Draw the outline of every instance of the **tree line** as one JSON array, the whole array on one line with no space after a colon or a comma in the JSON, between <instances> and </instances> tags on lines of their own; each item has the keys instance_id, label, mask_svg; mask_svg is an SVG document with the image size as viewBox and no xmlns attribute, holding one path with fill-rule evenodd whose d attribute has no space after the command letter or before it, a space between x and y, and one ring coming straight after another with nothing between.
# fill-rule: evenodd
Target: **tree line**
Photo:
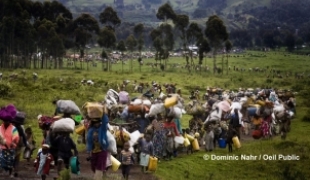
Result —
<instances>
[{"instance_id":1,"label":"tree line","mask_svg":"<svg viewBox=\"0 0 310 180\"><path fill-rule=\"evenodd\" d=\"M146 27L143 23L135 24L130 24L121 21L116 11L111 7L105 7L97 19L89 13L83 13L74 19L72 13L64 5L57 1L34 2L29 0L2 0L0 3L0 56L1 60L0 65L1 68L59 68L63 68L63 59L67 50L72 49L82 57L85 57L88 44L98 44L102 48L101 57L108 59L108 54L113 50L133 52L138 50L139 54L138 62L142 62L141 51L150 47L155 51L155 60L164 68L169 57L169 53L177 46L186 51L185 58L188 69L194 65L193 52L187 47L193 45L197 45L198 49L198 64L201 65L205 54L211 51L213 55L214 73L219 69L216 66L216 55L219 50L224 50L227 52L232 48L232 44L237 47L266 46L272 48L278 47L279 43L287 45L291 51L295 45L302 44L304 38L298 38L288 30L284 30L284 26L272 30L260 28L266 27L251 19L247 29L232 30L229 35L227 28L221 18L215 15L209 17L203 26L195 22L190 22L189 16L185 14L175 12L169 3L163 4L158 10L156 14L156 18L161 21L157 27ZM107 60L102 65L102 70L111 71L111 62ZM132 60L130 63L130 69L133 69Z\"/></svg>"},{"instance_id":2,"label":"tree line","mask_svg":"<svg viewBox=\"0 0 310 180\"><path fill-rule=\"evenodd\" d=\"M211 16L206 23L205 31L201 26L196 23L190 23L188 15L182 14L176 14L170 5L166 3L159 8L156 17L163 22L157 28L149 29L149 34L145 34L145 28L142 23L135 25L131 33L124 39L118 39L116 35L116 30L122 23L116 11L111 7L107 7L100 13L98 22L92 15L84 13L80 14L77 18L73 18L72 13L62 4L57 1L34 2L29 0L4 0L0 2L0 16L1 20L0 25L0 48L1 68L15 68L19 67L28 68L51 68L50 63L55 68L63 68L63 58L67 49L73 49L83 58L85 55L86 46L91 43L98 43L102 49L101 58L108 58L108 54L111 50L128 51L132 52L138 50L140 55L139 61L141 61L141 52L145 45L145 36L149 36L153 47L156 53L155 61L166 62L169 56L169 52L173 50L177 38L181 39L183 50L188 50L188 45L196 44L199 48L199 64L202 64L203 54L212 50L214 55L225 43L229 49L232 45L228 40L228 33L226 27L221 19L217 16ZM193 62L192 53L190 50L186 57L187 64ZM104 69L110 71L111 67L110 61L106 61ZM216 65L214 58L214 66Z\"/></svg>"}]
</instances>

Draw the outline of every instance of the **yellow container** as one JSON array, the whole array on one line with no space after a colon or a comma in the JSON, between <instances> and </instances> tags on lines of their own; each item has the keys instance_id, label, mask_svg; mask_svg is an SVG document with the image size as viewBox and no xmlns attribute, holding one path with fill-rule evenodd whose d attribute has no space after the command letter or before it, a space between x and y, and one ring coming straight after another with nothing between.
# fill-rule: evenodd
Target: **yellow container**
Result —
<instances>
[{"instance_id":1,"label":"yellow container","mask_svg":"<svg viewBox=\"0 0 310 180\"><path fill-rule=\"evenodd\" d=\"M237 149L241 148L241 144L237 136L234 136L232 139L233 143L236 149L237 147Z\"/></svg>"},{"instance_id":2,"label":"yellow container","mask_svg":"<svg viewBox=\"0 0 310 180\"><path fill-rule=\"evenodd\" d=\"M165 108L168 108L177 104L178 99L177 96L173 96L169 98L166 98L164 104Z\"/></svg>"},{"instance_id":3,"label":"yellow container","mask_svg":"<svg viewBox=\"0 0 310 180\"><path fill-rule=\"evenodd\" d=\"M121 164L117 159L112 156L111 155L112 169L113 171L117 171L119 168Z\"/></svg>"},{"instance_id":4,"label":"yellow container","mask_svg":"<svg viewBox=\"0 0 310 180\"><path fill-rule=\"evenodd\" d=\"M185 137L184 140L184 146L187 147L191 144L190 143L189 139Z\"/></svg>"},{"instance_id":5,"label":"yellow container","mask_svg":"<svg viewBox=\"0 0 310 180\"><path fill-rule=\"evenodd\" d=\"M84 135L83 134L85 131L85 126L81 124L81 125L78 126L75 130L76 134L80 135Z\"/></svg>"},{"instance_id":6,"label":"yellow container","mask_svg":"<svg viewBox=\"0 0 310 180\"><path fill-rule=\"evenodd\" d=\"M193 150L198 151L200 150L199 144L197 139L195 138L193 142L192 143Z\"/></svg>"},{"instance_id":7,"label":"yellow container","mask_svg":"<svg viewBox=\"0 0 310 180\"><path fill-rule=\"evenodd\" d=\"M158 164L158 158L154 157L151 157L150 155L148 167L148 171L156 171Z\"/></svg>"},{"instance_id":8,"label":"yellow container","mask_svg":"<svg viewBox=\"0 0 310 180\"><path fill-rule=\"evenodd\" d=\"M195 138L192 136L188 134L186 134L186 138L191 142L194 141Z\"/></svg>"}]
</instances>

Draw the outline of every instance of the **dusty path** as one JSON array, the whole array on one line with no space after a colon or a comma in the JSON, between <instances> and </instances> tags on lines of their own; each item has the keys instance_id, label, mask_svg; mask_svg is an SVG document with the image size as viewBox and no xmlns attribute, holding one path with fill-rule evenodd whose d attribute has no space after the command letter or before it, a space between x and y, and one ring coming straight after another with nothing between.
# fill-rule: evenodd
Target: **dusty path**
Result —
<instances>
[{"instance_id":1,"label":"dusty path","mask_svg":"<svg viewBox=\"0 0 310 180\"><path fill-rule=\"evenodd\" d=\"M17 178L10 178L8 174L3 172L0 175L0 179L3 180L7 180L11 179L18 180L42 180L36 174L33 165L33 163L29 164L25 161L20 162L20 170ZM93 178L93 173L90 169L90 163L86 160L87 154L84 152L80 152L79 157L81 164L80 169L81 167L81 171L80 175L71 174L71 176L70 180L92 180ZM157 180L157 178L151 174L143 174L139 166L135 165L132 169L129 178L131 180ZM114 180L122 180L121 170L120 169L116 172L114 172L110 169L109 169L107 174L107 178L105 179ZM56 170L52 170L47 178L48 180L52 180L55 176L56 174Z\"/></svg>"}]
</instances>

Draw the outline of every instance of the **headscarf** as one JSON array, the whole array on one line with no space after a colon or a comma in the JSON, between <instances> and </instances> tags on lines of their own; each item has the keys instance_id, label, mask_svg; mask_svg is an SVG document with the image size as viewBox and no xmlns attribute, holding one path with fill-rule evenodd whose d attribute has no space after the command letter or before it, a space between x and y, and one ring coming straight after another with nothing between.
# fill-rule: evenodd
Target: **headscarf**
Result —
<instances>
[{"instance_id":1,"label":"headscarf","mask_svg":"<svg viewBox=\"0 0 310 180\"><path fill-rule=\"evenodd\" d=\"M93 135L94 131L96 131L98 132L99 140L100 145L103 150L107 150L107 149L109 145L107 135L108 124L109 120L107 115L105 114L104 114L101 120L101 124L99 128L91 127L88 129L87 138L87 151L90 152L92 151L93 147Z\"/></svg>"},{"instance_id":2,"label":"headscarf","mask_svg":"<svg viewBox=\"0 0 310 180\"><path fill-rule=\"evenodd\" d=\"M11 104L7 106L0 109L0 119L4 121L10 121L14 120L15 116L16 118L17 111L14 105Z\"/></svg>"}]
</instances>

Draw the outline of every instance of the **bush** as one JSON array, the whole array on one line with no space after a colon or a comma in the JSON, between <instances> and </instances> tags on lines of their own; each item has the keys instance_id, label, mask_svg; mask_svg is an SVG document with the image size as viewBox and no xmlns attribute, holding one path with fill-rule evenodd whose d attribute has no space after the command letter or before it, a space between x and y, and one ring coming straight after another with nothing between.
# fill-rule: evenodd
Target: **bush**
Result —
<instances>
[{"instance_id":1,"label":"bush","mask_svg":"<svg viewBox=\"0 0 310 180\"><path fill-rule=\"evenodd\" d=\"M303 120L301 121L310 122L310 109L308 109L305 116L301 119Z\"/></svg>"},{"instance_id":2,"label":"bush","mask_svg":"<svg viewBox=\"0 0 310 180\"><path fill-rule=\"evenodd\" d=\"M10 84L8 83L0 83L0 97L2 98L6 98L10 97L13 93L12 92L12 88Z\"/></svg>"}]
</instances>

